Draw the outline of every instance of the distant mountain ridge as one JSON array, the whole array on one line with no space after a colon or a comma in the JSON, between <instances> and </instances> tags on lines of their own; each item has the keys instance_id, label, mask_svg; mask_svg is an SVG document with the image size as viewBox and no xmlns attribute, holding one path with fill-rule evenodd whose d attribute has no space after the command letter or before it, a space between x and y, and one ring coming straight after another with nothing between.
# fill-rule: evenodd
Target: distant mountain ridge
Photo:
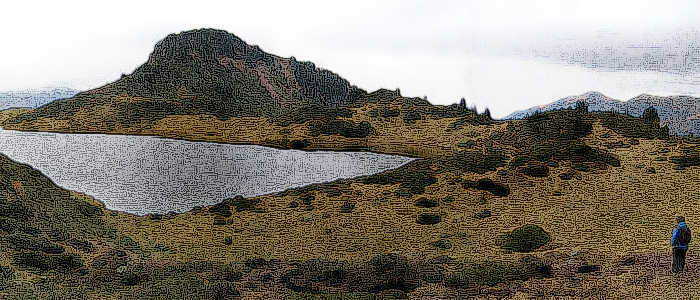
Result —
<instances>
[{"instance_id":1,"label":"distant mountain ridge","mask_svg":"<svg viewBox=\"0 0 700 300\"><path fill-rule=\"evenodd\" d=\"M56 100L75 96L80 91L64 87L58 87L56 88L51 88L31 89L8 91L0 91L0 110L11 108L36 108Z\"/></svg>"},{"instance_id":2,"label":"distant mountain ridge","mask_svg":"<svg viewBox=\"0 0 700 300\"><path fill-rule=\"evenodd\" d=\"M622 101L608 97L598 92L589 92L581 95L569 96L548 104L534 107L524 110L516 111L503 119L522 119L539 111L547 111L563 109L574 107L578 101L583 101L587 104L590 111L610 111L627 114L638 117L642 115L643 111L649 107L655 107L661 120L661 126L668 125L671 134L680 135L688 135L692 134L696 136L700 135L700 98L688 96L670 96L666 97L643 94L635 97L626 101Z\"/></svg>"}]
</instances>

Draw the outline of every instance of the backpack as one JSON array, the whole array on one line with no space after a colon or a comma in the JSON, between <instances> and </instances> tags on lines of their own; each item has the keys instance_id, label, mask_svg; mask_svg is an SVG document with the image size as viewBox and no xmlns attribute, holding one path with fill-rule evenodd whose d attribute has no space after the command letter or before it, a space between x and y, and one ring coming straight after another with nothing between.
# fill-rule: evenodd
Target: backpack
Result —
<instances>
[{"instance_id":1,"label":"backpack","mask_svg":"<svg viewBox=\"0 0 700 300\"><path fill-rule=\"evenodd\" d=\"M685 228L678 228L678 243L682 245L687 245L690 243L691 237L691 233L690 229L686 226Z\"/></svg>"}]
</instances>

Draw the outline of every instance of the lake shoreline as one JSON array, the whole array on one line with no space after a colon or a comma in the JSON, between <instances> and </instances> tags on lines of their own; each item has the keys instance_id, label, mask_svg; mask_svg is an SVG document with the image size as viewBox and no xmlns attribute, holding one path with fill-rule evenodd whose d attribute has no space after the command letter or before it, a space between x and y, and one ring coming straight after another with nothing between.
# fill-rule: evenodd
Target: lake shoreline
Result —
<instances>
[{"instance_id":1,"label":"lake shoreline","mask_svg":"<svg viewBox=\"0 0 700 300\"><path fill-rule=\"evenodd\" d=\"M277 149L260 145L244 145L182 140L149 135L124 135L97 133L68 134L64 133L3 130L0 134L8 138L0 142L0 151L16 161L29 165L45 174L61 187L87 195L102 202L107 209L136 215L184 213L198 207L209 207L238 195L248 198L281 193L290 189L359 178L399 167L416 159L397 155L352 151L303 151L296 149ZM150 208L137 208L139 203L150 203ZM64 166L70 166L71 172L65 172Z\"/></svg>"}]
</instances>

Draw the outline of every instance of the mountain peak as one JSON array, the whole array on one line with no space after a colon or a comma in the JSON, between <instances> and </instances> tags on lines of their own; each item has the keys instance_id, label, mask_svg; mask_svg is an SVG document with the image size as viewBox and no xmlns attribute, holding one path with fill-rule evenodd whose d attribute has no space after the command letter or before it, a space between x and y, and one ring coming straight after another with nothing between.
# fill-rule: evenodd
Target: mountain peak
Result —
<instances>
[{"instance_id":1,"label":"mountain peak","mask_svg":"<svg viewBox=\"0 0 700 300\"><path fill-rule=\"evenodd\" d=\"M248 62L252 62L262 60L271 60L273 56L263 51L257 46L250 45L237 36L224 30L205 28L186 31L170 34L156 44L149 58L149 63L156 63L189 60L213 60L223 57L234 59L240 59Z\"/></svg>"}]
</instances>

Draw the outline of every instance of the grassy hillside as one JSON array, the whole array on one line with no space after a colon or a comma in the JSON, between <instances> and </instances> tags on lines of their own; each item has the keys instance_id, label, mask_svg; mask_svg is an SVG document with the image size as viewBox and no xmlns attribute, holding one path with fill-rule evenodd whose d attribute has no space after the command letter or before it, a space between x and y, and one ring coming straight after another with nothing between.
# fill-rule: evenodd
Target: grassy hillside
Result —
<instances>
[{"instance_id":1,"label":"grassy hillside","mask_svg":"<svg viewBox=\"0 0 700 300\"><path fill-rule=\"evenodd\" d=\"M475 140L497 138L486 148L480 141L474 149L459 147L450 153L416 161L399 169L371 176L290 190L282 193L246 199L230 199L214 207L195 210L181 215L140 218L125 216L116 223L145 249L168 248L158 255L167 260L188 261L205 257L215 262L256 261L272 276L271 281L300 298L319 297L319 293L347 293L348 298L394 293L416 297L435 295L450 297L498 296L536 298L547 296L583 298L592 296L653 298L681 287L697 283L699 269L693 265L687 278L680 281L671 276L668 244L675 217L683 213L690 221L700 217L700 210L695 202L696 187L688 183L700 181L698 163L684 167L678 161L693 161L699 145L681 141L626 137L604 126L597 114L585 114L580 125L585 130L569 127L568 118L577 118L575 111L551 113L548 129L535 134L537 126L526 122L484 125L487 135L471 133ZM517 141L506 138L516 130L533 140L564 141L562 134L570 139L542 155L539 148L517 147ZM545 232L543 240L528 230L519 238L514 233L533 225ZM398 267L398 273L375 273L382 263ZM390 276L398 281L388 281L381 276ZM367 282L361 278L372 278L378 282ZM580 133L571 136L566 128ZM522 162L522 155L534 158ZM518 249L534 249L520 254ZM691 253L691 264L698 259Z\"/></svg>"},{"instance_id":2,"label":"grassy hillside","mask_svg":"<svg viewBox=\"0 0 700 300\"><path fill-rule=\"evenodd\" d=\"M59 189L34 170L5 159L2 185L7 191L9 207L29 207L30 213L9 212L15 228L4 232L2 245L8 252L3 261L10 275L3 295L21 297L28 292L37 297L86 295L91 298L107 295L117 298L149 298L189 296L199 298L227 297L313 299L357 299L403 297L470 297L541 298L546 296L577 298L599 297L618 298L698 297L695 290L677 294L699 282L698 257L690 253L688 274L681 278L670 276L669 236L676 216L683 214L692 223L700 217L695 197L700 176L700 145L688 139L648 139L623 129L633 126L655 130L641 118L620 118L614 126L606 127L608 115L571 110L552 112L519 121L500 123L482 122L476 117L432 117L426 109L423 120L405 121L400 100L386 103L371 103L353 110L353 122L367 121L375 128L392 128L377 135L398 139L390 143L411 145L422 158L400 168L375 175L294 189L267 196L229 199L217 205L174 215L153 215L142 217L107 211L90 198ZM399 128L410 134L384 133ZM57 238L53 231L69 233ZM376 143L389 149L389 142ZM214 127L212 133L227 132ZM207 133L192 139L211 137Z\"/></svg>"}]
</instances>

